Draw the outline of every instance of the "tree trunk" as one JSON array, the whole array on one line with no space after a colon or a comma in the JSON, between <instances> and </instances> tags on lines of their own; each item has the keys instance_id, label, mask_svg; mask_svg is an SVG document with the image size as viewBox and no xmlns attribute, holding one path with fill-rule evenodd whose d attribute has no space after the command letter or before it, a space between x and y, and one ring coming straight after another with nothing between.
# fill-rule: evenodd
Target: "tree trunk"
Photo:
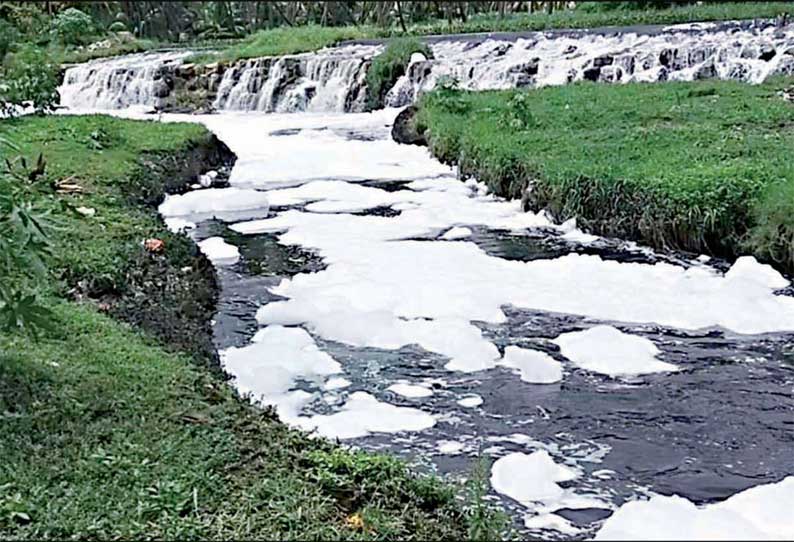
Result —
<instances>
[{"instance_id":1,"label":"tree trunk","mask_svg":"<svg viewBox=\"0 0 794 542\"><path fill-rule=\"evenodd\" d=\"M400 0L396 0L395 2L396 8L398 14L399 22L401 26L403 33L407 33L407 29L404 21L402 9Z\"/></svg>"}]
</instances>

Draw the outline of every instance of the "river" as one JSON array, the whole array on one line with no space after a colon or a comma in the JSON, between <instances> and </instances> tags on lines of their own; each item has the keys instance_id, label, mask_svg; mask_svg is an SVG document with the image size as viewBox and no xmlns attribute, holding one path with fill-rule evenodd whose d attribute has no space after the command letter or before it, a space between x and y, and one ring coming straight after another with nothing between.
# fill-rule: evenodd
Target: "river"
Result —
<instances>
[{"instance_id":1,"label":"river","mask_svg":"<svg viewBox=\"0 0 794 542\"><path fill-rule=\"evenodd\" d=\"M592 236L578 230L573 222L555 225L543 214L521 213L519 202L496 199L479 182L458 180L454 169L436 162L424 148L393 143L389 129L398 108L368 113L315 112L293 113L230 112L201 116L163 115L160 120L203 122L239 156L227 188L208 188L168 197L160 209L169 226L193 237L217 266L221 292L214 337L233 385L259 403L274 406L285 423L361 448L399 454L423 469L454 477L468 477L480 457L489 460L491 493L512 514L522 535L555 539L642 537L791 538L794 530L794 316L794 300L788 278L748 257L731 263L691 255L657 252L631 242ZM116 114L152 117L129 109Z\"/></svg>"}]
</instances>

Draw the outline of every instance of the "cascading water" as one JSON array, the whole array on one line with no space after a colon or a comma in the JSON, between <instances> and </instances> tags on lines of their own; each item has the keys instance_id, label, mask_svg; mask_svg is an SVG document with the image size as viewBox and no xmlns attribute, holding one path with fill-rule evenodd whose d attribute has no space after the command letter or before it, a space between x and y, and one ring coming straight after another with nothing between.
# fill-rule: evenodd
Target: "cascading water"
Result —
<instances>
[{"instance_id":1,"label":"cascading water","mask_svg":"<svg viewBox=\"0 0 794 542\"><path fill-rule=\"evenodd\" d=\"M177 52L134 54L117 58L97 60L71 67L65 71L63 84L59 89L62 105L72 108L107 109L120 109L135 105L158 106L162 100L170 94L173 84L171 73L191 52Z\"/></svg>"},{"instance_id":2,"label":"cascading water","mask_svg":"<svg viewBox=\"0 0 794 542\"><path fill-rule=\"evenodd\" d=\"M376 46L349 46L324 50L315 54L307 54L249 60L234 66L224 72L214 104L215 108L227 110L252 110L270 112L289 112L309 110L322 111L349 111L363 109L364 81L369 60L380 48Z\"/></svg>"},{"instance_id":3,"label":"cascading water","mask_svg":"<svg viewBox=\"0 0 794 542\"><path fill-rule=\"evenodd\" d=\"M584 31L524 34L520 36L432 38L433 60L415 56L407 71L386 95L386 106L400 107L411 103L423 92L433 89L442 78L452 78L463 88L477 90L564 84L584 80L624 83L719 78L757 83L774 74L794 74L794 26L780 27L770 21L759 23L712 23L652 28L634 32L608 34ZM174 82L203 89L215 109L274 112L322 111L355 112L364 110L366 91L365 77L371 58L382 50L381 45L346 45L313 53L242 60L228 66L198 67L183 63L188 52L145 54L92 62L67 69L61 92L63 106L114 109L137 105L160 107L174 104Z\"/></svg>"},{"instance_id":4,"label":"cascading water","mask_svg":"<svg viewBox=\"0 0 794 542\"><path fill-rule=\"evenodd\" d=\"M688 80L708 78L733 79L759 84L772 74L794 74L794 27L782 29L771 25L764 27L733 24L718 30L715 24L671 26L654 35L635 33L608 35L583 32L567 35L537 33L530 37L509 41L489 39L478 43L455 41L440 41L432 46L434 59L413 62L406 73L387 94L386 103L390 106L404 106L415 100L418 95L433 88L444 78L454 80L462 89L479 90L564 84L584 80L619 83Z\"/></svg>"}]
</instances>

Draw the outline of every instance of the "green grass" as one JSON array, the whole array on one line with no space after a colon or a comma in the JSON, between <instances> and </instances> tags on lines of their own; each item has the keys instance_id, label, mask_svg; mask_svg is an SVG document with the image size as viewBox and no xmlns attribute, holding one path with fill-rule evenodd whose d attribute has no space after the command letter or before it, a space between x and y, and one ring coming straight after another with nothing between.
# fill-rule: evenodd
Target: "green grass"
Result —
<instances>
[{"instance_id":1,"label":"green grass","mask_svg":"<svg viewBox=\"0 0 794 542\"><path fill-rule=\"evenodd\" d=\"M251 35L245 39L217 53L200 53L192 57L191 61L204 64L215 62L232 62L237 60L257 57L285 55L318 50L346 40L363 39L375 35L374 29L367 27L326 27L314 25L293 27L283 27L260 31Z\"/></svg>"},{"instance_id":2,"label":"green grass","mask_svg":"<svg viewBox=\"0 0 794 542\"><path fill-rule=\"evenodd\" d=\"M389 41L383 52L375 56L367 72L366 80L367 84L367 105L370 110L378 109L383 107L385 97L388 91L405 72L413 53L419 52L432 59L432 50L416 38L397 38Z\"/></svg>"},{"instance_id":3,"label":"green grass","mask_svg":"<svg viewBox=\"0 0 794 542\"><path fill-rule=\"evenodd\" d=\"M48 539L84 538L227 539L418 539L459 538L463 533L452 490L434 478L413 476L403 463L391 458L343 451L323 441L313 441L239 400L227 385L196 368L187 357L165 352L141 335L83 305L52 301L58 331L33 344L25 337L0 334L0 532L1 538ZM363 518L365 530L348 527L346 519L357 512Z\"/></svg>"},{"instance_id":4,"label":"green grass","mask_svg":"<svg viewBox=\"0 0 794 542\"><path fill-rule=\"evenodd\" d=\"M44 151L48 171L31 186L37 204L50 208L57 229L52 243L51 284L44 289L43 302L55 312L54 330L44 332L38 342L19 334L0 334L0 539L132 538L271 539L460 539L466 535L466 519L453 487L433 477L414 474L400 461L384 456L351 452L285 427L270 412L253 408L195 357L172 349L140 330L101 313L95 300L65 301L60 295L98 276L124 290L126 275L142 252L139 241L149 236L167 237L166 252L189 251L187 239L168 235L152 208L142 205L159 195L151 182L160 160L207 140L209 134L199 125L128 121L103 116L29 117L0 122L0 137L14 140L28 157ZM84 187L81 195L62 195L52 190L52 182L64 179ZM85 217L72 210L79 205L97 209L94 217Z\"/></svg>"},{"instance_id":5,"label":"green grass","mask_svg":"<svg viewBox=\"0 0 794 542\"><path fill-rule=\"evenodd\" d=\"M460 21L434 20L410 25L405 33L398 27L382 28L373 26L325 27L315 25L279 28L260 31L215 53L199 53L192 58L194 62L206 64L218 61L228 63L241 59L292 54L313 51L348 40L444 34L487 32L514 32L572 28L586 28L646 24L668 24L704 21L763 18L772 18L784 13L794 13L794 2L731 2L673 7L665 9L627 9L605 10L597 2L584 2L578 9L556 11L550 15L544 12L512 14L501 17L497 15L480 15L472 17L464 23Z\"/></svg>"},{"instance_id":6,"label":"green grass","mask_svg":"<svg viewBox=\"0 0 794 542\"><path fill-rule=\"evenodd\" d=\"M617 85L581 84L524 91L467 92L444 89L426 96L421 102L418 124L428 129L431 151L445 161L460 163L461 172L487 182L497 194L518 198L531 185L528 202L533 209L548 208L559 221L576 216L588 228L600 233L640 239L651 244L726 255L749 252L789 270L794 269L794 249L790 242L794 228L794 161L790 160L794 141L794 104L783 100L778 91L793 84L792 79L779 79L757 86L733 82L708 82Z\"/></svg>"},{"instance_id":7,"label":"green grass","mask_svg":"<svg viewBox=\"0 0 794 542\"><path fill-rule=\"evenodd\" d=\"M2 122L0 132L18 145L23 156L34 157L41 151L47 162L47 175L38 182L41 201L54 209L55 229L53 271L64 287L71 287L80 282L92 282L108 290L123 289L125 278L125 264L139 252L141 241L149 237L167 236L167 231L161 221L149 208L129 204L131 180L140 174L140 156L145 153L168 153L200 140L207 134L199 125L166 123L134 122L103 116L71 116L67 117L29 117ZM75 195L57 195L53 189L53 183L64 180L79 185L84 193ZM80 206L98 209L94 217L83 217L72 210Z\"/></svg>"},{"instance_id":8,"label":"green grass","mask_svg":"<svg viewBox=\"0 0 794 542\"><path fill-rule=\"evenodd\" d=\"M761 18L773 18L783 13L794 13L794 1L782 2L724 2L699 5L677 6L664 9L620 9L604 10L600 2L582 2L576 9L555 11L551 15L544 12L515 14L502 17L495 15L485 15L472 17L465 23L455 20L451 25L448 21L442 20L419 24L409 27L409 33L419 35L432 34L482 32L510 32L572 28L572 29L649 24L670 24L703 21L713 21Z\"/></svg>"},{"instance_id":9,"label":"green grass","mask_svg":"<svg viewBox=\"0 0 794 542\"><path fill-rule=\"evenodd\" d=\"M82 63L99 58L109 57L143 52L163 47L164 44L153 40L134 38L128 41L118 41L111 38L106 38L111 41L110 47L106 47L90 50L85 47L79 48L73 46L65 47L58 45L51 45L50 52L55 62L62 64Z\"/></svg>"}]
</instances>

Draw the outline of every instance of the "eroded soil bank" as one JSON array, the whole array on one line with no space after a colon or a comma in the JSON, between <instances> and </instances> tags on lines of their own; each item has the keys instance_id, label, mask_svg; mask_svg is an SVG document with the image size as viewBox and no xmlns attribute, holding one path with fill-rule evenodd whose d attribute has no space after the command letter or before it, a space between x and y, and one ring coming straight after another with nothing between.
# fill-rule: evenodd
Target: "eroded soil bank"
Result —
<instances>
[{"instance_id":1,"label":"eroded soil bank","mask_svg":"<svg viewBox=\"0 0 794 542\"><path fill-rule=\"evenodd\" d=\"M169 235L165 242L165 250L152 250L142 247L125 266L124 287L117 292L88 291L89 296L102 298L111 315L136 326L157 338L167 348L189 353L217 367L217 352L212 343L212 319L216 309L218 290L214 268L207 258L197 248L194 243L181 236ZM212 135L207 136L175 152L158 152L148 153L141 157L139 170L122 189L132 205L142 205L151 213L168 193L181 193L187 191L201 173L212 170L219 171L226 177L236 158L226 145Z\"/></svg>"}]
</instances>

